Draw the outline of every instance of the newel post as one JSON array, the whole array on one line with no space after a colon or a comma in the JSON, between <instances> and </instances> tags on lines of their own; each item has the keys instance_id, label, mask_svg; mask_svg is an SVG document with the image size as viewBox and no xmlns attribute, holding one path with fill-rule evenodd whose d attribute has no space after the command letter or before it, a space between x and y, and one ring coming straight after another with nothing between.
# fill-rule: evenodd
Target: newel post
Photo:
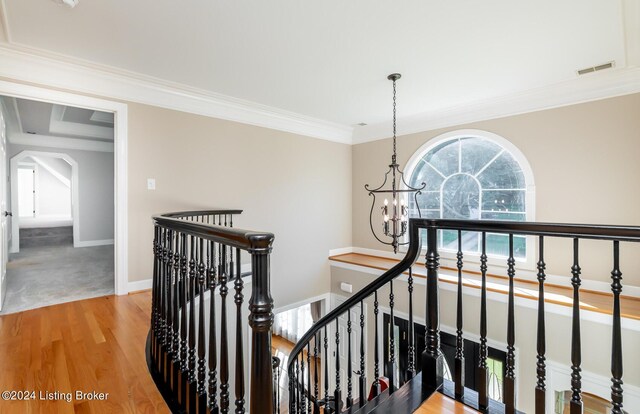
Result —
<instances>
[{"instance_id":1,"label":"newel post","mask_svg":"<svg viewBox=\"0 0 640 414\"><path fill-rule=\"evenodd\" d=\"M273 301L270 291L270 255L274 236L270 234L256 234L248 236L252 247L248 250L252 257L252 293L249 303L249 324L252 330L252 339L250 377L250 414L273 414L273 377L271 349L271 332L274 316L272 312L273 308Z\"/></svg>"},{"instance_id":2,"label":"newel post","mask_svg":"<svg viewBox=\"0 0 640 414\"><path fill-rule=\"evenodd\" d=\"M425 260L426 264L427 272L426 313L426 346L422 356L423 366L422 372L423 378L423 389L433 391L441 387L443 382L443 370L444 358L440 348L439 317L439 297L438 278L439 256L437 249L437 229L434 223L430 223L427 228L427 251Z\"/></svg>"}]
</instances>

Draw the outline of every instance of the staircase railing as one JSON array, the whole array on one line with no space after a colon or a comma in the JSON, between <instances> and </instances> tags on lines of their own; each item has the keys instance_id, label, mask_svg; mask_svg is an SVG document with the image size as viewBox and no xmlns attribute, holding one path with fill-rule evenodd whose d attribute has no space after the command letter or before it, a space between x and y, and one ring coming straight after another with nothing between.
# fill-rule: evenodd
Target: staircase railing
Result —
<instances>
[{"instance_id":1,"label":"staircase railing","mask_svg":"<svg viewBox=\"0 0 640 414\"><path fill-rule=\"evenodd\" d=\"M537 278L539 286L536 347L537 351L537 364L535 394L535 413L545 413L546 377L545 351L546 347L544 285L546 277L545 240L549 238L569 238L573 240L572 263L568 263L573 291L571 335L571 390L570 413L575 414L583 412L581 364L580 297L581 273L579 251L580 241L585 239L598 240L611 243L613 304L612 308L611 389L611 413L622 414L623 397L622 378L623 368L620 299L622 291L622 276L620 258L620 243L640 242L640 227L513 222L411 219L409 225L409 246L405 257L396 265L316 322L294 347L290 355L287 370L289 378L289 413L319 413L318 401L333 402L324 406L324 413L334 413L349 409L353 414L367 403L367 389L371 382L374 396L381 393L380 356L378 327L380 291L383 287L389 291L388 306L392 327L394 323L394 280L408 271L407 293L409 301L408 378L413 378L421 368L422 397L447 388L455 399L482 411L516 413L515 338L515 292L516 260L514 256L514 235L537 238ZM489 399L488 393L487 300L487 274L488 268L487 235L507 235L508 242L506 263L508 282L506 374L504 380L504 405ZM464 374L463 285L464 254L462 244L462 232L476 232L480 241L481 296L479 313L480 331L479 364L474 368L478 379L477 392L465 388ZM443 387L444 359L440 344L439 320L440 315L438 277L439 267L439 230L449 230L457 233L457 249L456 348L452 387ZM371 364L367 362L364 346L360 346L359 355L352 355L350 345L347 354L346 385L341 375L341 340L351 344L352 335L359 335L362 345L365 340L365 318L361 317L358 328L352 329L350 314L348 318L347 338L341 338L337 319L353 309L363 312L365 299L373 297L374 323L373 379L367 383L366 373ZM421 367L416 367L416 339L414 334L413 283L412 267L422 253L421 232L426 232L426 297L420 303L426 307L425 348L422 352ZM396 391L394 377L396 370L394 334L389 336L388 381L388 396ZM331 357L327 330L332 324L336 325L333 341L335 354ZM360 375L357 391L353 390L354 367ZM324 396L320 395L320 384L324 385ZM417 407L409 407L407 412L411 412ZM330 381L334 387L329 390Z\"/></svg>"},{"instance_id":2,"label":"staircase railing","mask_svg":"<svg viewBox=\"0 0 640 414\"><path fill-rule=\"evenodd\" d=\"M156 383L172 412L199 413L227 413L234 404L236 413L245 413L245 398L249 398L249 412L259 414L274 413L271 343L271 328L273 321L269 263L274 234L248 231L232 228L234 216L240 214L242 210L209 210L165 214L154 217L154 255L151 326L147 349L149 368ZM242 336L248 320L251 331L251 356L247 372L244 360L245 344ZM251 296L247 304L244 297L244 279L247 274L251 276ZM245 263L243 251L250 256L251 272L242 271L250 262ZM245 370L249 376L249 393L245 393ZM234 377L232 398L230 375ZM236 292L228 299L231 288Z\"/></svg>"}]
</instances>

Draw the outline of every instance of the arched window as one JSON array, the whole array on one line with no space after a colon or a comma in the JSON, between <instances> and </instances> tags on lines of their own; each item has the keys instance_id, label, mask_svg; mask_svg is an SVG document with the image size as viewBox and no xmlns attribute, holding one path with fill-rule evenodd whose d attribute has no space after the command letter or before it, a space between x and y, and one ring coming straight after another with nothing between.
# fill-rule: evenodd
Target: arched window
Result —
<instances>
[{"instance_id":1,"label":"arched window","mask_svg":"<svg viewBox=\"0 0 640 414\"><path fill-rule=\"evenodd\" d=\"M420 187L425 182L426 187L418 197L421 218L435 218L481 220L522 221L533 220L533 176L526 160L517 148L500 136L482 131L465 130L444 134L429 142L415 153L407 165L410 186ZM487 254L495 256L508 256L508 235L487 234ZM480 253L480 234L472 232L463 232L463 251L471 253ZM457 231L442 230L439 236L439 248L457 250ZM514 256L522 260L526 258L527 241L525 236L514 236ZM409 200L410 217L419 217L414 200Z\"/></svg>"}]
</instances>

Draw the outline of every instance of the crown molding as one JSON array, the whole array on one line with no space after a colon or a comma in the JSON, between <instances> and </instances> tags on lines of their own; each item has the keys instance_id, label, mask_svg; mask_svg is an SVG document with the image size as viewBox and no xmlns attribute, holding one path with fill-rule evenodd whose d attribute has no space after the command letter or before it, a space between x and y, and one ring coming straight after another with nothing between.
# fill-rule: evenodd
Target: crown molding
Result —
<instances>
[{"instance_id":1,"label":"crown molding","mask_svg":"<svg viewBox=\"0 0 640 414\"><path fill-rule=\"evenodd\" d=\"M552 85L473 102L466 104L435 111L398 118L398 135L404 135L471 123L571 105L640 92L640 67L634 67L594 73ZM358 144L391 137L391 126L389 122L367 125L354 130L352 144Z\"/></svg>"},{"instance_id":2,"label":"crown molding","mask_svg":"<svg viewBox=\"0 0 640 414\"><path fill-rule=\"evenodd\" d=\"M273 129L345 144L351 144L352 127L330 122L251 102L123 70L23 46L13 43L0 45L0 77L38 84L44 86L64 89L70 91L139 103Z\"/></svg>"},{"instance_id":3,"label":"crown molding","mask_svg":"<svg viewBox=\"0 0 640 414\"><path fill-rule=\"evenodd\" d=\"M357 144L391 137L390 122L379 123L356 128L313 118L267 106L123 70L23 46L14 44L0 44L0 77L83 93L139 103L283 131L345 144ZM552 85L490 98L439 110L399 118L398 135L404 135L576 104L640 92L640 67L616 69L585 75Z\"/></svg>"}]
</instances>

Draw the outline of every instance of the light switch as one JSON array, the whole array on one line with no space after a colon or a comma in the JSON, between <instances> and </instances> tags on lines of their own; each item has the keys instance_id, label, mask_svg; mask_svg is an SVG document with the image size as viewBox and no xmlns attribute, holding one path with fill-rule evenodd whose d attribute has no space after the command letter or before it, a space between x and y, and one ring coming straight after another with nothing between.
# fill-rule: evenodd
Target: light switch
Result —
<instances>
[{"instance_id":1,"label":"light switch","mask_svg":"<svg viewBox=\"0 0 640 414\"><path fill-rule=\"evenodd\" d=\"M155 190L156 188L156 182L154 178L148 178L147 181L147 189L150 190Z\"/></svg>"}]
</instances>

